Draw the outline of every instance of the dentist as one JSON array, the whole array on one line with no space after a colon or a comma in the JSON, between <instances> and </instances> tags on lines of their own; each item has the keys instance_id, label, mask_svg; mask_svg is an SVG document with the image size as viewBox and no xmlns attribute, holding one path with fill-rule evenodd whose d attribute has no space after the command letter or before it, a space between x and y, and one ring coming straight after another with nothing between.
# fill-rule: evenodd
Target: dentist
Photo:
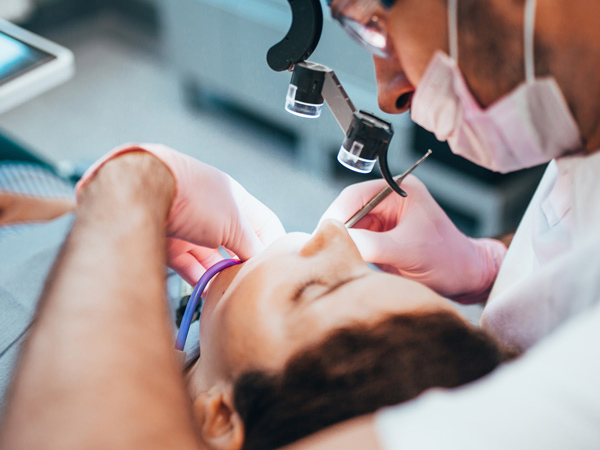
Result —
<instances>
[{"instance_id":1,"label":"dentist","mask_svg":"<svg viewBox=\"0 0 600 450\"><path fill-rule=\"evenodd\" d=\"M600 30L592 19L600 13L600 4L592 1L540 0L332 0L331 13L363 46L373 49L380 107L389 114L410 111L414 121L448 142L452 151L483 167L504 173L550 162L548 168L508 250L499 241L470 239L458 231L420 182L412 176L402 187L410 194L406 200L392 195L350 232L364 259L386 270L422 282L447 297L465 303L487 301L481 323L503 346L525 354L484 381L456 392L433 392L412 403L352 422L307 443L307 448L597 448L600 443L600 359L594 356L600 337L600 186L597 181L600 168ZM345 220L384 185L379 180L347 187L323 217Z\"/></svg>"}]
</instances>

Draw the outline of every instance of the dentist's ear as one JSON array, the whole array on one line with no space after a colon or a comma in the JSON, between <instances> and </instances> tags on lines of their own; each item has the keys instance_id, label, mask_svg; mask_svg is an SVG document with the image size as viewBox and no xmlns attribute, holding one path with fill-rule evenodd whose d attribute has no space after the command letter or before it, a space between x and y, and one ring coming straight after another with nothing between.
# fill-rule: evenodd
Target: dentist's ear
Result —
<instances>
[{"instance_id":1,"label":"dentist's ear","mask_svg":"<svg viewBox=\"0 0 600 450\"><path fill-rule=\"evenodd\" d=\"M203 393L198 396L193 404L194 413L198 424L202 441L208 445L211 449L220 450L241 450L244 440L244 427L241 419L234 408L233 403L232 387L224 384L215 386L208 392Z\"/></svg>"}]
</instances>

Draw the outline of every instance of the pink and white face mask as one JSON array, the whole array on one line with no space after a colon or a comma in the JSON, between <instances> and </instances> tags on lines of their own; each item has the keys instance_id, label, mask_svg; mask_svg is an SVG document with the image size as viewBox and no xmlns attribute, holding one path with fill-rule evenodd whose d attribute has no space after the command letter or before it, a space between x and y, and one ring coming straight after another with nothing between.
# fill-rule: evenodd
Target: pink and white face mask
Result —
<instances>
[{"instance_id":1,"label":"pink and white face mask","mask_svg":"<svg viewBox=\"0 0 600 450\"><path fill-rule=\"evenodd\" d=\"M447 142L454 153L490 170L505 173L539 165L570 152L580 150L582 146L580 132L557 82L553 77L535 79L534 67L534 36L536 0L527 0L525 11L525 54L526 82L484 110L474 98L458 66L457 0L449 0L450 57L440 50L434 55L413 97L411 115L414 122L434 133L439 140Z\"/></svg>"}]
</instances>

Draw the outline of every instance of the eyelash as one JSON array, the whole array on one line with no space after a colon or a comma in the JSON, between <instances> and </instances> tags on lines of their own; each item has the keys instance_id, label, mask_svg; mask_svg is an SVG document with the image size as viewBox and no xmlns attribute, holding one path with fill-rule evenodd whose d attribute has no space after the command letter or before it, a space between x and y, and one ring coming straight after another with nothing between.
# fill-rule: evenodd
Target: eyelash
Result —
<instances>
[{"instance_id":1,"label":"eyelash","mask_svg":"<svg viewBox=\"0 0 600 450\"><path fill-rule=\"evenodd\" d=\"M296 288L292 297L293 302L297 302L307 288L314 285L318 285L327 286L327 282L325 280L319 279L311 279L302 283L297 287Z\"/></svg>"}]
</instances>

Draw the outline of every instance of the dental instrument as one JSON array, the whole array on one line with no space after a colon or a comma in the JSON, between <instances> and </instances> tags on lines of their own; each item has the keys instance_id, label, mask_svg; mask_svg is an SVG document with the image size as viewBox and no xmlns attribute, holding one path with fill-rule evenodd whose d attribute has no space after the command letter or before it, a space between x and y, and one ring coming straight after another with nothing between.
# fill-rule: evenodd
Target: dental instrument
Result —
<instances>
[{"instance_id":1,"label":"dental instrument","mask_svg":"<svg viewBox=\"0 0 600 450\"><path fill-rule=\"evenodd\" d=\"M373 197L345 223L345 227L349 229L353 227L379 204L393 192L390 186L387 186ZM428 150L426 154L421 158L410 168L402 174L394 178L395 183L399 185L403 182L406 177L410 174L432 154L432 150Z\"/></svg>"}]
</instances>

